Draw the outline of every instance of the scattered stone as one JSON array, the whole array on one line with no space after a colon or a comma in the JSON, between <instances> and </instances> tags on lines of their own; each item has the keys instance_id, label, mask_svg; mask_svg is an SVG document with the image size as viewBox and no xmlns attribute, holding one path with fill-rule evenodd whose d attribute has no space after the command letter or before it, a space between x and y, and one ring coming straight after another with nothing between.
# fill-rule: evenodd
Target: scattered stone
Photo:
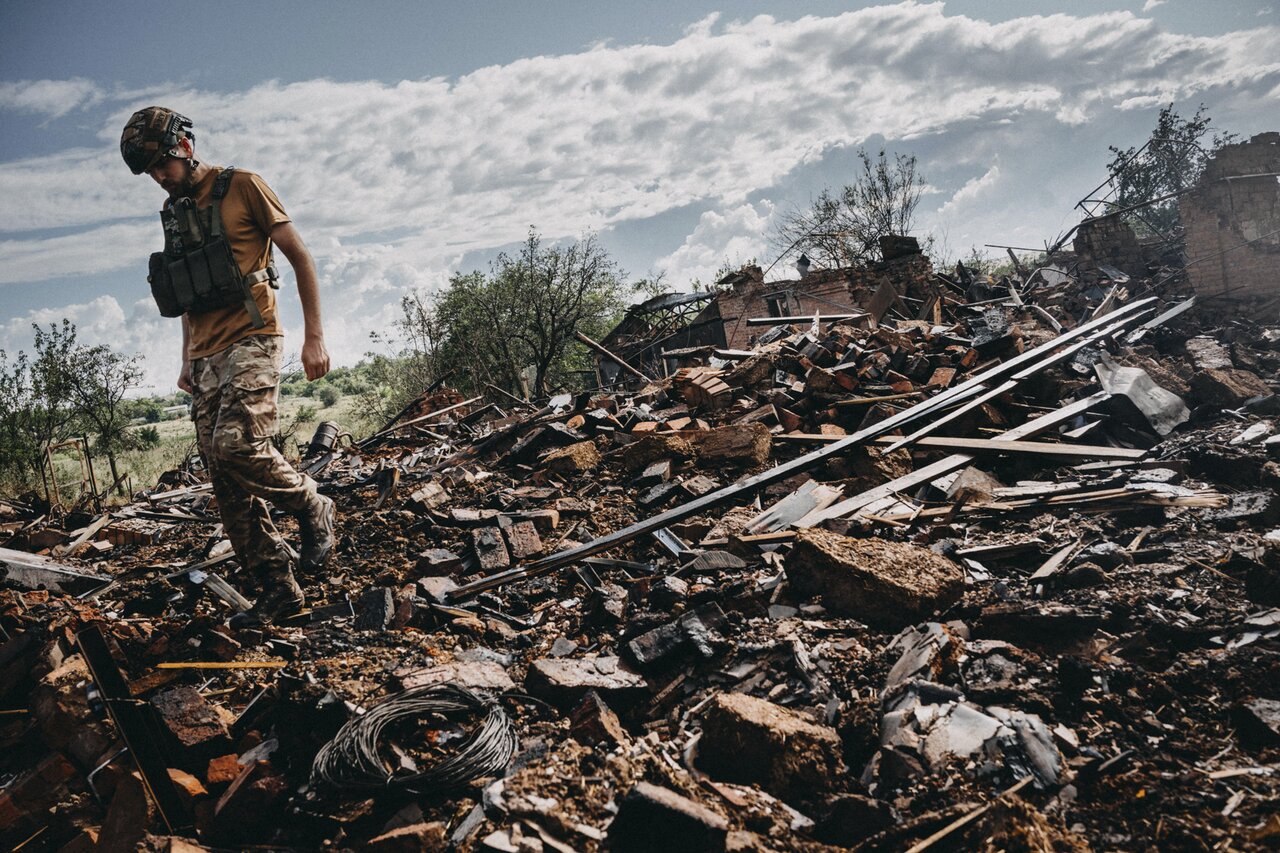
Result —
<instances>
[{"instance_id":1,"label":"scattered stone","mask_svg":"<svg viewBox=\"0 0 1280 853\"><path fill-rule=\"evenodd\" d=\"M649 593L648 602L649 606L656 610L670 610L687 598L689 591L689 586L687 582L677 576L664 576L653 583Z\"/></svg>"},{"instance_id":2,"label":"scattered stone","mask_svg":"<svg viewBox=\"0 0 1280 853\"><path fill-rule=\"evenodd\" d=\"M835 729L813 723L795 712L765 700L739 693L723 693L716 696L706 710L699 750L699 766L717 778L750 784L757 783L776 796L801 800L809 799L835 787L846 770L841 757L842 745Z\"/></svg>"},{"instance_id":3,"label":"scattered stone","mask_svg":"<svg viewBox=\"0 0 1280 853\"><path fill-rule=\"evenodd\" d=\"M609 849L618 853L714 853L724 850L729 823L721 816L702 805L673 791L645 782L638 782L618 804L618 813L608 830Z\"/></svg>"},{"instance_id":4,"label":"scattered stone","mask_svg":"<svg viewBox=\"0 0 1280 853\"><path fill-rule=\"evenodd\" d=\"M395 672L403 688L409 689L445 683L455 683L471 689L499 693L514 690L516 686L503 666L493 661L460 661L428 667Z\"/></svg>"},{"instance_id":5,"label":"scattered stone","mask_svg":"<svg viewBox=\"0 0 1280 853\"><path fill-rule=\"evenodd\" d=\"M815 836L824 842L842 847L852 847L893 824L892 813L887 803L863 795L850 793L833 797L827 805L827 815L816 825Z\"/></svg>"},{"instance_id":6,"label":"scattered stone","mask_svg":"<svg viewBox=\"0 0 1280 853\"><path fill-rule=\"evenodd\" d=\"M514 521L509 527L505 528L505 532L511 555L517 559L524 559L542 552L543 544L533 521L529 520Z\"/></svg>"},{"instance_id":7,"label":"scattered stone","mask_svg":"<svg viewBox=\"0 0 1280 853\"><path fill-rule=\"evenodd\" d=\"M194 687L180 686L163 691L151 699L151 703L178 747L180 756L197 769L206 767L210 758L226 753L232 747L226 724L216 709Z\"/></svg>"},{"instance_id":8,"label":"scattered stone","mask_svg":"<svg viewBox=\"0 0 1280 853\"><path fill-rule=\"evenodd\" d=\"M463 560L451 551L443 549L430 549L420 553L416 566L417 571L427 576L447 576L456 575L463 567Z\"/></svg>"},{"instance_id":9,"label":"scattered stone","mask_svg":"<svg viewBox=\"0 0 1280 853\"><path fill-rule=\"evenodd\" d=\"M595 691L589 691L581 702L570 715L570 734L581 743L591 746L602 743L612 746L629 742L630 739L616 714L608 706Z\"/></svg>"},{"instance_id":10,"label":"scattered stone","mask_svg":"<svg viewBox=\"0 0 1280 853\"><path fill-rule=\"evenodd\" d=\"M955 563L923 547L879 539L855 539L820 529L807 529L799 532L794 546L785 561L788 579L805 595L822 595L823 604L831 610L848 615L870 624L892 629L924 618L957 602L963 591L963 574Z\"/></svg>"},{"instance_id":11,"label":"scattered stone","mask_svg":"<svg viewBox=\"0 0 1280 853\"><path fill-rule=\"evenodd\" d=\"M447 503L450 499L450 494L445 488L435 481L430 481L409 495L409 502L414 508L424 511L435 509Z\"/></svg>"},{"instance_id":12,"label":"scattered stone","mask_svg":"<svg viewBox=\"0 0 1280 853\"><path fill-rule=\"evenodd\" d=\"M99 834L97 851L134 851L157 816L156 808L148 795L140 774L135 771L123 777L116 787Z\"/></svg>"},{"instance_id":13,"label":"scattered stone","mask_svg":"<svg viewBox=\"0 0 1280 853\"><path fill-rule=\"evenodd\" d=\"M595 690L612 705L627 705L634 701L647 690L648 684L642 676L629 669L614 655L576 659L558 659L544 658L533 661L526 677L526 687L530 693L562 709L572 708L581 702L587 692Z\"/></svg>"},{"instance_id":14,"label":"scattered stone","mask_svg":"<svg viewBox=\"0 0 1280 853\"><path fill-rule=\"evenodd\" d=\"M369 840L363 848L374 853L424 853L428 851L443 851L448 849L446 827L443 822L435 821L415 824L391 830Z\"/></svg>"},{"instance_id":15,"label":"scattered stone","mask_svg":"<svg viewBox=\"0 0 1280 853\"><path fill-rule=\"evenodd\" d=\"M1241 738L1251 745L1259 747L1271 747L1280 746L1280 701L1268 699L1258 699L1241 704L1235 716L1237 725Z\"/></svg>"},{"instance_id":16,"label":"scattered stone","mask_svg":"<svg viewBox=\"0 0 1280 853\"><path fill-rule=\"evenodd\" d=\"M645 435L635 442L627 446L623 453L622 462L625 469L630 473L635 474L642 471L658 460L677 461L684 461L692 459L697 451L688 439L674 433L651 433Z\"/></svg>"},{"instance_id":17,"label":"scattered stone","mask_svg":"<svg viewBox=\"0 0 1280 853\"><path fill-rule=\"evenodd\" d=\"M86 772L96 766L99 760L110 747L114 739L104 723L89 707L84 685L91 680L87 666L79 655L72 655L64 660L63 664L42 677L31 693L30 708L44 741L53 749L68 754Z\"/></svg>"},{"instance_id":18,"label":"scattered stone","mask_svg":"<svg viewBox=\"0 0 1280 853\"><path fill-rule=\"evenodd\" d=\"M486 573L498 571L510 567L511 563L509 553L499 527L481 527L472 531L472 539L473 547L480 569Z\"/></svg>"},{"instance_id":19,"label":"scattered stone","mask_svg":"<svg viewBox=\"0 0 1280 853\"><path fill-rule=\"evenodd\" d=\"M1237 408L1249 399L1270 394L1272 390L1255 374L1246 370L1231 368L1204 369L1191 378L1191 396L1200 403L1228 408Z\"/></svg>"},{"instance_id":20,"label":"scattered stone","mask_svg":"<svg viewBox=\"0 0 1280 853\"><path fill-rule=\"evenodd\" d=\"M205 775L205 785L215 788L220 788L233 782L244 768L239 764L237 754L227 754L211 759L208 764Z\"/></svg>"},{"instance_id":21,"label":"scattered stone","mask_svg":"<svg viewBox=\"0 0 1280 853\"><path fill-rule=\"evenodd\" d=\"M362 593L357 604L353 629L360 631L384 631L388 628L395 613L395 603L392 590L385 587L374 587Z\"/></svg>"}]
</instances>

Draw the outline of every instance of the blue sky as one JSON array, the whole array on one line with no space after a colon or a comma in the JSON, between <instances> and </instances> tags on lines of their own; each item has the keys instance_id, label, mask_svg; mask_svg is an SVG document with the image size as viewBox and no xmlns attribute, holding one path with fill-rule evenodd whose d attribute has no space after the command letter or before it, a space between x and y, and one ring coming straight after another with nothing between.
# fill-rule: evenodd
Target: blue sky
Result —
<instances>
[{"instance_id":1,"label":"blue sky","mask_svg":"<svg viewBox=\"0 0 1280 853\"><path fill-rule=\"evenodd\" d=\"M235 2L203 5L9 1L0 5L0 350L29 347L31 322L73 318L85 339L144 354L154 391L167 392L177 372L177 326L157 316L146 295L145 260L159 244L159 189L125 170L115 145L125 116L148 103L168 104L195 118L201 157L259 171L277 189L319 262L330 348L339 364L355 362L369 347L368 332L385 327L405 289L439 287L452 271L478 268L534 225L552 240L591 230L635 278L662 270L676 287L712 273L724 260L769 259L768 233L778 214L849 178L858 145L916 154L929 185L918 222L952 258L986 242L1039 246L1078 220L1072 205L1102 179L1109 144L1139 144L1170 100L1187 114L1203 101L1217 124L1244 135L1280 128L1280 34L1273 2L961 2L885 5L831 2L429 3ZM295 346L301 322L296 297L287 286L281 300Z\"/></svg>"}]
</instances>

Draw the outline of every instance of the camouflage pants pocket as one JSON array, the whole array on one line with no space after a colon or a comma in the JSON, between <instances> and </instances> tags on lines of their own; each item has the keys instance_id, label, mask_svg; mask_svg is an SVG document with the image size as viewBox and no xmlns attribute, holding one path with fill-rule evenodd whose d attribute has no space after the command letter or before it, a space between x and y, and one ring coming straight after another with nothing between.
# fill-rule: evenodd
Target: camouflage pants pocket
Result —
<instances>
[{"instance_id":1,"label":"camouflage pants pocket","mask_svg":"<svg viewBox=\"0 0 1280 853\"><path fill-rule=\"evenodd\" d=\"M278 428L278 415L277 402L281 353L281 339L274 336L253 336L235 344L229 364L229 386L224 393L222 419L235 419L247 438L260 439L274 436Z\"/></svg>"}]
</instances>

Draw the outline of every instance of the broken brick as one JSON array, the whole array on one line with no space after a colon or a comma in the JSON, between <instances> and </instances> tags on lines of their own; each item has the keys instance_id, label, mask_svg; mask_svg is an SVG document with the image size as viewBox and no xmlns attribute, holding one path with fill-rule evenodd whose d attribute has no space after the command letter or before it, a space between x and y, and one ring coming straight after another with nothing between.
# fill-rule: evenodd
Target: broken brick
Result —
<instances>
[{"instance_id":1,"label":"broken brick","mask_svg":"<svg viewBox=\"0 0 1280 853\"><path fill-rule=\"evenodd\" d=\"M723 693L716 696L706 710L699 750L699 767L717 778L750 784L756 783L783 799L806 799L836 786L846 770L842 758L842 743L835 730L812 722L797 713L762 699L739 693Z\"/></svg>"}]
</instances>

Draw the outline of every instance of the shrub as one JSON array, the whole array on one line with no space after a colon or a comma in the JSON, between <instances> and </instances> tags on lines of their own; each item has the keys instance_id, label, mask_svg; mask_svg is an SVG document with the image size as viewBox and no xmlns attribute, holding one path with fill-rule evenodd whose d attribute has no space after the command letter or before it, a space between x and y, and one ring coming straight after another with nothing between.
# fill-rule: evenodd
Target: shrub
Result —
<instances>
[{"instance_id":1,"label":"shrub","mask_svg":"<svg viewBox=\"0 0 1280 853\"><path fill-rule=\"evenodd\" d=\"M318 395L324 408L328 408L334 405L340 399L341 395L340 391L332 385L327 384L320 388Z\"/></svg>"},{"instance_id":2,"label":"shrub","mask_svg":"<svg viewBox=\"0 0 1280 853\"><path fill-rule=\"evenodd\" d=\"M160 444L161 438L158 428L154 426L147 426L138 430L136 434L138 443L142 449L147 449L154 448Z\"/></svg>"}]
</instances>

